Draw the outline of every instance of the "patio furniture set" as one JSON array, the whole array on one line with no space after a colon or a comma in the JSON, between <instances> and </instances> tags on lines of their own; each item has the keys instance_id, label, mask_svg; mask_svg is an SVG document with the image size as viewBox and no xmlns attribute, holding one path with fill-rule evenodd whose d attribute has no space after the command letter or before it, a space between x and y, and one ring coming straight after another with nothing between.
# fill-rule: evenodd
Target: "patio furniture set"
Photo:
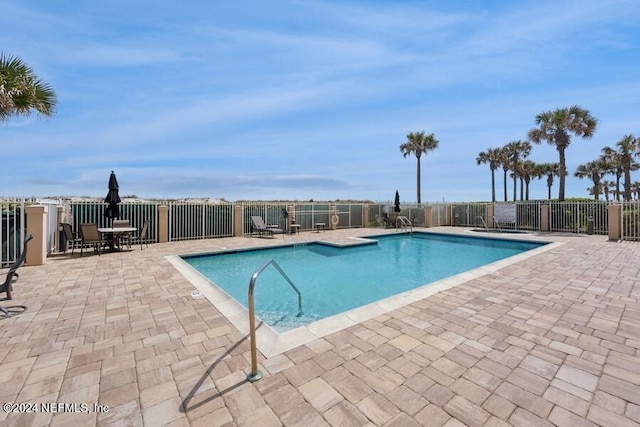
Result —
<instances>
[{"instance_id":1,"label":"patio furniture set","mask_svg":"<svg viewBox=\"0 0 640 427\"><path fill-rule=\"evenodd\" d=\"M81 257L85 248L92 248L100 255L102 251L106 248L110 251L122 250L125 246L130 249L132 245L139 243L142 251L144 243L148 248L147 236L149 231L149 221L144 222L143 226L139 233L135 234L139 230L135 227L131 227L128 220L114 220L111 227L99 227L94 223L88 223L80 224L80 231L74 231L70 223L62 223L61 225L65 241L63 247L64 252L71 248L72 256L76 248L80 249Z\"/></svg>"},{"instance_id":2,"label":"patio furniture set","mask_svg":"<svg viewBox=\"0 0 640 427\"><path fill-rule=\"evenodd\" d=\"M267 225L264 220L261 216L251 216L252 226L252 234L257 233L259 237L268 236L272 236L275 234L282 234L284 238L284 236L287 232L278 225L274 224ZM300 230L300 224L289 224L290 229L288 232L291 234L299 234ZM326 229L326 223L322 222L316 222L315 225L316 232L325 231Z\"/></svg>"}]
</instances>

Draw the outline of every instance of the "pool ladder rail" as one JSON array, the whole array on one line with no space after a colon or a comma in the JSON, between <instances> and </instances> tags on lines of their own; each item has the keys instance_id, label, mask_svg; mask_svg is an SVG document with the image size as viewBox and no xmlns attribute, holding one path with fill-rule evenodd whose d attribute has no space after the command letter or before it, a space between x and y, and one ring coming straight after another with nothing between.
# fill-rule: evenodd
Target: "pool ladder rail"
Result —
<instances>
[{"instance_id":1,"label":"pool ladder rail","mask_svg":"<svg viewBox=\"0 0 640 427\"><path fill-rule=\"evenodd\" d=\"M483 216L476 216L476 225L479 218L480 220L484 226L485 229L488 233L489 229L488 226L485 221Z\"/></svg>"},{"instance_id":2,"label":"pool ladder rail","mask_svg":"<svg viewBox=\"0 0 640 427\"><path fill-rule=\"evenodd\" d=\"M503 231L500 226L498 221L494 215L493 217L495 226L497 227L500 232L504 232Z\"/></svg>"},{"instance_id":3,"label":"pool ladder rail","mask_svg":"<svg viewBox=\"0 0 640 427\"><path fill-rule=\"evenodd\" d=\"M254 289L259 275L271 264L284 278L298 295L298 317L302 315L302 298L301 293L292 281L273 258L267 261L252 274L249 285L248 294L249 318L251 353L251 371L247 376L247 380L250 382L256 382L262 378L262 373L258 370L257 365L256 330L255 323Z\"/></svg>"},{"instance_id":4,"label":"pool ladder rail","mask_svg":"<svg viewBox=\"0 0 640 427\"><path fill-rule=\"evenodd\" d=\"M477 216L475 220L480 219L485 228L486 231L489 232L489 230L488 226L485 221L483 216ZM493 216L494 222L494 223L500 232L502 232L503 231L500 226L495 216Z\"/></svg>"},{"instance_id":5,"label":"pool ladder rail","mask_svg":"<svg viewBox=\"0 0 640 427\"><path fill-rule=\"evenodd\" d=\"M407 232L409 231L413 232L412 224L410 220L405 216L398 216L396 220L396 232L400 227L403 231Z\"/></svg>"}]
</instances>

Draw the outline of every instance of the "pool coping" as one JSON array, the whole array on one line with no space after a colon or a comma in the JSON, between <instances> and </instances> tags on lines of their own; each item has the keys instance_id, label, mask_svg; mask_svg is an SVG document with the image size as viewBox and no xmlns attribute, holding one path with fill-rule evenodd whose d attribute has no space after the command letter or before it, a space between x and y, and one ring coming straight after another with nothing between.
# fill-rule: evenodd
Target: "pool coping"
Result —
<instances>
[{"instance_id":1,"label":"pool coping","mask_svg":"<svg viewBox=\"0 0 640 427\"><path fill-rule=\"evenodd\" d=\"M564 245L562 242L556 242L531 234L522 234L499 237L495 236L485 237L471 231L458 233L445 233L438 231L419 230L420 233L442 234L446 235L507 240L528 241L547 244L501 260L436 281L427 283L417 288L397 294L311 323L285 332L279 332L263 322L259 322L256 331L256 347L267 358L278 355L297 347L389 312L403 307L488 274L499 274L498 270ZM214 283L184 261L181 257L196 254L166 255L165 257L197 290L191 293L193 298L207 298L242 334L249 334L249 318L247 309ZM327 244L338 247L347 247L362 244L381 234L377 233L369 236L353 237L346 243L328 242L324 240L313 240L305 243L316 243ZM210 253L225 253L229 250L221 250Z\"/></svg>"}]
</instances>

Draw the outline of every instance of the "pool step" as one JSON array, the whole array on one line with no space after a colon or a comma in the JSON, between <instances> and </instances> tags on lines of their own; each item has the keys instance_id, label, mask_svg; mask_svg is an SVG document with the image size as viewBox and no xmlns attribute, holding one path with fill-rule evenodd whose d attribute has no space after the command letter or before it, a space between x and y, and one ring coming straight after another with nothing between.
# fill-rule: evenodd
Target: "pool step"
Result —
<instances>
[{"instance_id":1,"label":"pool step","mask_svg":"<svg viewBox=\"0 0 640 427\"><path fill-rule=\"evenodd\" d=\"M308 315L304 313L298 317L296 313L290 313L274 311L258 311L257 314L264 322L273 327L280 327L293 328L307 325L320 319L320 316Z\"/></svg>"}]
</instances>

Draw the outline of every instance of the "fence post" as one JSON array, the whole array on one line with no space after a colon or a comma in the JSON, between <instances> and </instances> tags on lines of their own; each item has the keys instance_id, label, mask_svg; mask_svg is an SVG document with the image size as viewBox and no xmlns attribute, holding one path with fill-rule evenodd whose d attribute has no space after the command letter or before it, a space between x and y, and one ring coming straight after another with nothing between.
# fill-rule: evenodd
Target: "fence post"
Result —
<instances>
[{"instance_id":1,"label":"fence post","mask_svg":"<svg viewBox=\"0 0 640 427\"><path fill-rule=\"evenodd\" d=\"M612 204L607 206L608 224L608 236L610 241L617 241L621 239L621 229L622 231L621 222L621 212L622 212L620 204Z\"/></svg>"},{"instance_id":2,"label":"fence post","mask_svg":"<svg viewBox=\"0 0 640 427\"><path fill-rule=\"evenodd\" d=\"M369 226L369 205L363 205L362 208L362 223L364 228L370 227Z\"/></svg>"},{"instance_id":3,"label":"fence post","mask_svg":"<svg viewBox=\"0 0 640 427\"><path fill-rule=\"evenodd\" d=\"M243 209L242 205L234 205L233 210L233 237L241 237L243 234L242 224L243 222Z\"/></svg>"},{"instance_id":4,"label":"fence post","mask_svg":"<svg viewBox=\"0 0 640 427\"><path fill-rule=\"evenodd\" d=\"M549 205L544 204L540 204L539 206L540 222L540 231L545 232L546 232L550 231L549 220Z\"/></svg>"},{"instance_id":5,"label":"fence post","mask_svg":"<svg viewBox=\"0 0 640 427\"><path fill-rule=\"evenodd\" d=\"M56 247L58 251L58 252L62 252L65 248L62 247L63 243L61 238L60 237L60 232L59 228L61 223L64 222L64 207L60 206L57 207L57 211L56 232L55 231Z\"/></svg>"},{"instance_id":6,"label":"fence post","mask_svg":"<svg viewBox=\"0 0 640 427\"><path fill-rule=\"evenodd\" d=\"M25 264L31 266L44 265L46 261L47 247L47 206L39 205L34 205L32 206L27 206L25 210L27 217L27 234L33 236L33 240L30 242Z\"/></svg>"},{"instance_id":7,"label":"fence post","mask_svg":"<svg viewBox=\"0 0 640 427\"><path fill-rule=\"evenodd\" d=\"M492 203L487 205L487 216L486 221L487 227L491 229L495 228L494 218L495 216L495 203Z\"/></svg>"},{"instance_id":8,"label":"fence post","mask_svg":"<svg viewBox=\"0 0 640 427\"><path fill-rule=\"evenodd\" d=\"M160 205L162 206L158 206L158 227L157 234L159 243L165 243L169 242L169 207L165 205Z\"/></svg>"},{"instance_id":9,"label":"fence post","mask_svg":"<svg viewBox=\"0 0 640 427\"><path fill-rule=\"evenodd\" d=\"M429 228L433 226L432 214L433 208L431 205L426 205L424 208L425 228Z\"/></svg>"}]
</instances>

